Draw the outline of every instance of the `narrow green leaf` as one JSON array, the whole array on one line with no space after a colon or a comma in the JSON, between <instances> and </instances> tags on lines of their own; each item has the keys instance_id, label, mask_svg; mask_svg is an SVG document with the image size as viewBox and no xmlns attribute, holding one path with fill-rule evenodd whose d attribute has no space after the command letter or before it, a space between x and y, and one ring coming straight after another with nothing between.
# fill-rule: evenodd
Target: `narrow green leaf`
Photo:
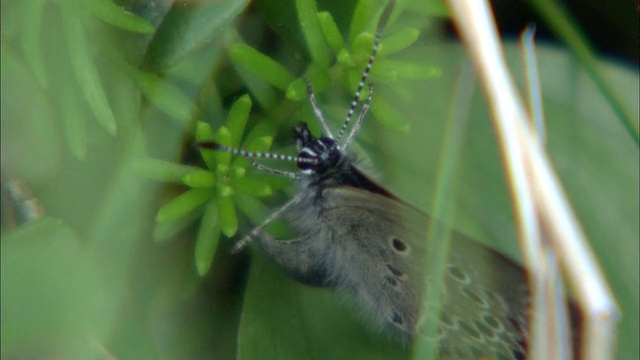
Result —
<instances>
[{"instance_id":1,"label":"narrow green leaf","mask_svg":"<svg viewBox=\"0 0 640 360\"><path fill-rule=\"evenodd\" d=\"M223 197L218 200L219 215L222 232L226 237L233 237L236 233L238 229L238 221L235 206L233 201L231 197Z\"/></svg>"},{"instance_id":2,"label":"narrow green leaf","mask_svg":"<svg viewBox=\"0 0 640 360\"><path fill-rule=\"evenodd\" d=\"M243 166L237 166L238 160L245 160L245 164L247 160L240 157L239 157L234 160L234 161L229 171L230 177L235 180L239 179L244 177L246 173L246 166L248 165L243 164Z\"/></svg>"},{"instance_id":3,"label":"narrow green leaf","mask_svg":"<svg viewBox=\"0 0 640 360\"><path fill-rule=\"evenodd\" d=\"M86 127L86 115L83 107L77 106L75 94L70 87L62 86L59 93L61 105L62 117L64 120L64 126L67 142L73 155L78 159L83 160L86 156L88 145L88 139Z\"/></svg>"},{"instance_id":4,"label":"narrow green leaf","mask_svg":"<svg viewBox=\"0 0 640 360\"><path fill-rule=\"evenodd\" d=\"M249 0L218 0L216 1L202 1L192 6L173 6L166 15L149 44L143 64L144 68L154 72L171 67L195 51L207 45L211 45L213 40L220 36L223 30L228 28L249 3Z\"/></svg>"},{"instance_id":5,"label":"narrow green leaf","mask_svg":"<svg viewBox=\"0 0 640 360\"><path fill-rule=\"evenodd\" d=\"M415 63L391 60L383 60L376 64L372 71L376 76L384 79L386 75L393 74L395 79L402 81L406 80L419 81L431 79L442 75L441 69L432 65L421 63Z\"/></svg>"},{"instance_id":6,"label":"narrow green leaf","mask_svg":"<svg viewBox=\"0 0 640 360\"><path fill-rule=\"evenodd\" d=\"M372 0L359 0L355 8L350 27L349 32L349 42L353 44L357 36L366 31L369 20L373 11L373 4Z\"/></svg>"},{"instance_id":7,"label":"narrow green leaf","mask_svg":"<svg viewBox=\"0 0 640 360\"><path fill-rule=\"evenodd\" d=\"M226 184L222 183L218 183L218 185L216 188L218 197L228 197L234 194L235 193L234 189L230 186Z\"/></svg>"},{"instance_id":8,"label":"narrow green leaf","mask_svg":"<svg viewBox=\"0 0 640 360\"><path fill-rule=\"evenodd\" d=\"M85 0L84 4L93 15L105 22L121 29L141 34L150 34L155 31L154 27L146 20L134 14L127 11L115 3L111 0Z\"/></svg>"},{"instance_id":9,"label":"narrow green leaf","mask_svg":"<svg viewBox=\"0 0 640 360\"><path fill-rule=\"evenodd\" d=\"M247 95L242 95L233 105L229 112L227 126L231 135L231 140L230 145L236 147L240 146L240 140L242 136L248 119L252 104L250 97Z\"/></svg>"},{"instance_id":10,"label":"narrow green leaf","mask_svg":"<svg viewBox=\"0 0 640 360\"><path fill-rule=\"evenodd\" d=\"M221 231L217 203L213 198L207 205L204 212L201 225L197 236L195 248L195 257L196 267L199 275L203 276L207 274L211 266L215 252L218 246Z\"/></svg>"},{"instance_id":11,"label":"narrow green leaf","mask_svg":"<svg viewBox=\"0 0 640 360\"><path fill-rule=\"evenodd\" d=\"M182 182L186 185L192 188L210 188L216 185L216 178L213 172L201 169L197 169L183 176Z\"/></svg>"},{"instance_id":12,"label":"narrow green leaf","mask_svg":"<svg viewBox=\"0 0 640 360\"><path fill-rule=\"evenodd\" d=\"M253 178L242 178L234 182L234 187L237 192L240 193L253 196L260 197L270 196L273 192L271 186L267 183L257 179Z\"/></svg>"},{"instance_id":13,"label":"narrow green leaf","mask_svg":"<svg viewBox=\"0 0 640 360\"><path fill-rule=\"evenodd\" d=\"M242 144L242 148L251 148L252 145L260 146L260 143L253 144L258 138L269 137L272 139L275 134L277 130L277 126L274 121L269 121L265 120L258 123L249 133L245 138ZM270 148L255 148L255 150L264 151L268 150ZM264 139L259 141L265 141Z\"/></svg>"},{"instance_id":14,"label":"narrow green leaf","mask_svg":"<svg viewBox=\"0 0 640 360\"><path fill-rule=\"evenodd\" d=\"M371 106L375 118L388 128L394 131L407 134L410 132L411 128L410 124L405 120L401 113L400 113L392 107L386 102L382 99L378 98Z\"/></svg>"},{"instance_id":15,"label":"narrow green leaf","mask_svg":"<svg viewBox=\"0 0 640 360\"><path fill-rule=\"evenodd\" d=\"M263 152L267 150L271 147L273 141L273 137L269 136L264 136L255 139L250 142L247 147L248 149L252 149L252 151L258 151Z\"/></svg>"},{"instance_id":16,"label":"narrow green leaf","mask_svg":"<svg viewBox=\"0 0 640 360\"><path fill-rule=\"evenodd\" d=\"M190 124L192 117L192 113L196 108L196 106L187 95L165 78L161 78L157 75L140 71L134 71L134 76L139 89L151 103L163 112L172 118L178 121L182 127L187 128Z\"/></svg>"},{"instance_id":17,"label":"narrow green leaf","mask_svg":"<svg viewBox=\"0 0 640 360\"><path fill-rule=\"evenodd\" d=\"M336 23L333 18L329 12L324 11L318 14L318 20L322 29L324 35L327 42L331 47L334 53L337 54L345 47L344 41Z\"/></svg>"},{"instance_id":18,"label":"narrow green leaf","mask_svg":"<svg viewBox=\"0 0 640 360\"><path fill-rule=\"evenodd\" d=\"M256 74L244 67L240 66L235 66L236 70L247 88L263 109L272 110L278 105L278 99L274 86L266 81L262 77L256 76Z\"/></svg>"},{"instance_id":19,"label":"narrow green leaf","mask_svg":"<svg viewBox=\"0 0 640 360\"><path fill-rule=\"evenodd\" d=\"M375 37L372 33L364 32L359 34L351 44L350 52L355 62L356 66L362 67L367 63L372 52ZM384 48L381 45L380 52Z\"/></svg>"},{"instance_id":20,"label":"narrow green leaf","mask_svg":"<svg viewBox=\"0 0 640 360\"><path fill-rule=\"evenodd\" d=\"M272 59L249 46L241 42L230 47L229 52L231 57L236 64L242 66L258 76L268 83L277 88L284 91L295 78L288 70Z\"/></svg>"},{"instance_id":21,"label":"narrow green leaf","mask_svg":"<svg viewBox=\"0 0 640 360\"><path fill-rule=\"evenodd\" d=\"M198 121L196 125L196 141L200 142L207 141L214 141L214 134L212 129L209 124L201 121ZM217 160L215 155L216 151L209 149L200 148L200 153L208 168L213 170L215 168Z\"/></svg>"},{"instance_id":22,"label":"narrow green leaf","mask_svg":"<svg viewBox=\"0 0 640 360\"><path fill-rule=\"evenodd\" d=\"M43 88L47 88L48 80L45 63L46 59L42 52L42 40L41 36L42 32L44 6L46 2L43 0L32 1L28 6L23 6L23 13L22 26L26 27L22 33L22 47L25 59L29 65L39 83Z\"/></svg>"},{"instance_id":23,"label":"narrow green leaf","mask_svg":"<svg viewBox=\"0 0 640 360\"><path fill-rule=\"evenodd\" d=\"M337 55L337 62L340 64L344 66L350 67L355 65L355 63L352 56L351 55L346 49L342 49Z\"/></svg>"},{"instance_id":24,"label":"narrow green leaf","mask_svg":"<svg viewBox=\"0 0 640 360\"><path fill-rule=\"evenodd\" d=\"M164 242L174 237L177 233L196 221L201 215L203 211L193 211L188 213L184 216L172 221L164 222L155 222L153 232L153 237L154 241L159 242Z\"/></svg>"},{"instance_id":25,"label":"narrow green leaf","mask_svg":"<svg viewBox=\"0 0 640 360\"><path fill-rule=\"evenodd\" d=\"M86 32L82 24L80 19L66 12L61 12L66 15L62 17L65 29L65 33L69 48L71 62L80 87L94 115L103 128L111 135L115 135L117 130L116 120L112 110L108 102L104 89L94 62L89 53L90 45L86 42L85 35Z\"/></svg>"},{"instance_id":26,"label":"narrow green leaf","mask_svg":"<svg viewBox=\"0 0 640 360\"><path fill-rule=\"evenodd\" d=\"M405 49L416 42L420 34L420 30L413 28L405 28L388 37L384 38L384 48L382 48L380 52L386 56L390 55Z\"/></svg>"},{"instance_id":27,"label":"narrow green leaf","mask_svg":"<svg viewBox=\"0 0 640 360\"><path fill-rule=\"evenodd\" d=\"M320 69L327 70L329 67L329 59L327 51L326 44L319 21L318 21L316 4L314 0L296 0L296 8L301 30L305 38L308 50L313 61Z\"/></svg>"},{"instance_id":28,"label":"narrow green leaf","mask_svg":"<svg viewBox=\"0 0 640 360\"><path fill-rule=\"evenodd\" d=\"M198 121L196 125L196 140L199 141L209 141L213 140L214 136L213 130L212 130L210 125L207 123L202 121Z\"/></svg>"},{"instance_id":29,"label":"narrow green leaf","mask_svg":"<svg viewBox=\"0 0 640 360\"><path fill-rule=\"evenodd\" d=\"M160 208L156 216L156 222L165 222L175 220L185 215L204 203L213 196L213 189L191 189L173 199Z\"/></svg>"},{"instance_id":30,"label":"narrow green leaf","mask_svg":"<svg viewBox=\"0 0 640 360\"><path fill-rule=\"evenodd\" d=\"M220 174L219 166L224 166L228 168L233 154L223 151L213 151L213 154L216 160L217 173ZM218 129L214 136L214 140L218 143L227 146L231 146L231 134L227 127L223 126ZM226 168L224 171L226 172Z\"/></svg>"},{"instance_id":31,"label":"narrow green leaf","mask_svg":"<svg viewBox=\"0 0 640 360\"><path fill-rule=\"evenodd\" d=\"M200 170L199 168L192 166L151 158L142 158L135 161L133 165L134 170L139 174L147 178L159 181L175 183L181 183L184 176L192 172Z\"/></svg>"}]
</instances>

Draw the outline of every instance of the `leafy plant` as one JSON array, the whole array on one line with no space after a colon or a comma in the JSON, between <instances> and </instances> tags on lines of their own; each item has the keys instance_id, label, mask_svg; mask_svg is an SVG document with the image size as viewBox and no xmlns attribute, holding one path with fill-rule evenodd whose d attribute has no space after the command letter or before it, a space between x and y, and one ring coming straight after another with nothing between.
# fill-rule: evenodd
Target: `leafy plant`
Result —
<instances>
[{"instance_id":1,"label":"leafy plant","mask_svg":"<svg viewBox=\"0 0 640 360\"><path fill-rule=\"evenodd\" d=\"M308 75L331 127L339 127L368 57L381 7L377 1L339 2L278 0L251 4L247 1L184 1L180 2L36 0L2 2L2 172L26 180L48 215L12 230L2 223L2 357L43 357L192 358L199 357L234 358L339 357L347 353L377 358L410 356L397 344L363 328L358 318L329 291L301 286L285 277L256 253L248 269L248 254L229 256L229 247L290 195L290 182L256 172L245 159L194 149L193 139L209 139L254 150L288 151L291 129L297 120L306 120L318 135L302 78ZM638 205L637 146L611 109L611 102L584 75L577 60L561 49L542 47L539 55L549 139L549 152L617 295L624 313L620 336L620 358L637 358L637 273ZM447 17L441 2L397 2L397 8L383 34L382 49L371 73L375 91L371 112L353 148L363 147L383 176L384 185L419 208L430 209L440 155L453 80L466 56L458 44L442 36L437 19ZM483 97L476 92L459 173L451 186L456 188L454 227L517 258L511 211L499 157ZM621 106L637 110L637 72L605 64L600 71L620 90ZM513 71L518 74L519 56L507 45ZM279 224L269 232L286 232Z\"/></svg>"}]
</instances>

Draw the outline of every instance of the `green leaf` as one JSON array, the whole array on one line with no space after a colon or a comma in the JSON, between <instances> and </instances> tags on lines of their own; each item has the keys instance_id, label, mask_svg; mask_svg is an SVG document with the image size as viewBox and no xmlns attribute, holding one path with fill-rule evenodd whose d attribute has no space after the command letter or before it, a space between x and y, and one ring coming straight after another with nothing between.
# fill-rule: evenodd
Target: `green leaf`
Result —
<instances>
[{"instance_id":1,"label":"green leaf","mask_svg":"<svg viewBox=\"0 0 640 360\"><path fill-rule=\"evenodd\" d=\"M220 165L225 166L224 173L229 165L233 154L223 151L213 150L213 155L216 160L216 168L217 174L221 174ZM221 126L212 138L218 143L225 146L231 146L231 140L232 136L229 130L225 126Z\"/></svg>"},{"instance_id":2,"label":"green leaf","mask_svg":"<svg viewBox=\"0 0 640 360\"><path fill-rule=\"evenodd\" d=\"M233 237L236 233L238 229L238 220L236 215L236 211L234 203L231 197L223 197L218 199L218 204L220 223L223 234L227 237Z\"/></svg>"},{"instance_id":3,"label":"green leaf","mask_svg":"<svg viewBox=\"0 0 640 360\"><path fill-rule=\"evenodd\" d=\"M190 54L208 44L218 36L222 30L230 26L237 17L250 2L247 0L224 0L209 2L201 2L192 6L173 6L157 29L155 34L150 43L144 61L144 68L153 71L157 71L171 67Z\"/></svg>"},{"instance_id":4,"label":"green leaf","mask_svg":"<svg viewBox=\"0 0 640 360\"><path fill-rule=\"evenodd\" d=\"M234 147L238 147L244 131L250 112L252 103L250 97L247 95L242 95L233 105L229 113L227 124L227 126L231 135L231 140L230 145Z\"/></svg>"},{"instance_id":5,"label":"green leaf","mask_svg":"<svg viewBox=\"0 0 640 360\"><path fill-rule=\"evenodd\" d=\"M267 150L271 147L273 141L273 137L269 136L264 136L251 140L251 142L247 145L247 149L251 149L253 151L259 152L263 152Z\"/></svg>"},{"instance_id":6,"label":"green leaf","mask_svg":"<svg viewBox=\"0 0 640 360\"><path fill-rule=\"evenodd\" d=\"M161 78L157 75L140 71L134 71L134 76L139 89L149 101L164 113L177 121L184 128L189 128L192 117L192 113L197 109L196 106L188 96L177 87L172 84L165 78Z\"/></svg>"},{"instance_id":7,"label":"green leaf","mask_svg":"<svg viewBox=\"0 0 640 360\"><path fill-rule=\"evenodd\" d=\"M316 4L314 0L296 0L296 8L301 30L304 36L308 50L314 63L321 69L326 70L329 68L329 59L325 42L321 27L318 21Z\"/></svg>"},{"instance_id":8,"label":"green leaf","mask_svg":"<svg viewBox=\"0 0 640 360\"><path fill-rule=\"evenodd\" d=\"M353 58L349 52L345 49L342 49L337 55L337 59L338 63L342 65L347 67L351 67L355 66L355 63Z\"/></svg>"},{"instance_id":9,"label":"green leaf","mask_svg":"<svg viewBox=\"0 0 640 360\"><path fill-rule=\"evenodd\" d=\"M186 185L192 188L210 188L216 185L216 178L214 174L210 171L198 169L186 174L182 177L182 182Z\"/></svg>"},{"instance_id":10,"label":"green leaf","mask_svg":"<svg viewBox=\"0 0 640 360\"><path fill-rule=\"evenodd\" d=\"M249 133L245 138L242 144L242 148L253 149L260 151L264 151L268 150L271 145L273 137L275 136L277 127L273 121L268 121L264 120L257 124ZM268 144L268 147L263 147ZM254 148L251 146L257 146Z\"/></svg>"},{"instance_id":11,"label":"green leaf","mask_svg":"<svg viewBox=\"0 0 640 360\"><path fill-rule=\"evenodd\" d=\"M207 274L211 266L216 249L217 249L220 237L220 222L217 204L215 200L211 200L207 205L202 218L203 219L197 236L195 250L195 257L196 267L199 275L203 276Z\"/></svg>"},{"instance_id":12,"label":"green leaf","mask_svg":"<svg viewBox=\"0 0 640 360\"><path fill-rule=\"evenodd\" d=\"M64 125L67 142L71 150L75 157L81 160L84 160L87 152L88 143L86 114L83 110L83 108L76 105L77 100L75 97L76 94L71 87L62 87L60 90L60 100L62 116L64 120Z\"/></svg>"},{"instance_id":13,"label":"green leaf","mask_svg":"<svg viewBox=\"0 0 640 360\"><path fill-rule=\"evenodd\" d=\"M324 11L319 13L318 14L318 20L322 29L324 35L327 42L331 47L334 53L337 54L345 47L344 41L341 34L339 29L333 18L329 12Z\"/></svg>"},{"instance_id":14,"label":"green leaf","mask_svg":"<svg viewBox=\"0 0 640 360\"><path fill-rule=\"evenodd\" d=\"M379 53L388 56L398 52L407 48L416 42L420 34L419 30L415 28L405 28L388 37L384 38L384 47L382 47Z\"/></svg>"},{"instance_id":15,"label":"green leaf","mask_svg":"<svg viewBox=\"0 0 640 360\"><path fill-rule=\"evenodd\" d=\"M62 157L60 131L56 127L56 115L49 98L41 91L35 78L21 56L5 42L0 42L1 50L1 79L0 83L2 87L1 125L2 163L10 172L24 177L26 181L42 181L60 173L60 169Z\"/></svg>"},{"instance_id":16,"label":"green leaf","mask_svg":"<svg viewBox=\"0 0 640 360\"><path fill-rule=\"evenodd\" d=\"M253 196L260 197L270 196L273 192L270 185L260 180L252 178L242 178L235 181L234 186L235 190L240 193Z\"/></svg>"},{"instance_id":17,"label":"green leaf","mask_svg":"<svg viewBox=\"0 0 640 360\"><path fill-rule=\"evenodd\" d=\"M236 64L244 67L248 70L255 74L268 83L279 89L284 91L295 78L290 72L274 60L243 43L239 43L230 47L229 52L231 57Z\"/></svg>"},{"instance_id":18,"label":"green leaf","mask_svg":"<svg viewBox=\"0 0 640 360\"><path fill-rule=\"evenodd\" d=\"M261 107L268 110L274 109L278 104L278 98L273 86L260 77L256 76L253 72L243 67L236 66L236 69L249 91L257 100Z\"/></svg>"},{"instance_id":19,"label":"green leaf","mask_svg":"<svg viewBox=\"0 0 640 360\"><path fill-rule=\"evenodd\" d=\"M156 216L156 221L161 222L173 221L185 215L210 199L213 195L213 191L210 189L191 189L176 197L161 207Z\"/></svg>"},{"instance_id":20,"label":"green leaf","mask_svg":"<svg viewBox=\"0 0 640 360\"><path fill-rule=\"evenodd\" d=\"M198 121L196 125L196 141L199 142L214 141L214 134L212 129L210 125L202 121ZM200 154L209 169L213 170L216 166L217 161L215 156L216 151L212 151L211 149L199 148Z\"/></svg>"},{"instance_id":21,"label":"green leaf","mask_svg":"<svg viewBox=\"0 0 640 360\"><path fill-rule=\"evenodd\" d=\"M368 24L370 19L373 12L373 0L359 0L355 8L352 18L349 31L349 41L352 45L358 36L362 33L368 30Z\"/></svg>"},{"instance_id":22,"label":"green leaf","mask_svg":"<svg viewBox=\"0 0 640 360\"><path fill-rule=\"evenodd\" d=\"M83 94L96 118L103 128L111 135L115 135L117 130L116 120L108 101L94 61L89 53L90 46L85 39L85 35L86 31L82 24L80 19L63 11L63 23L69 49L69 55L74 71Z\"/></svg>"},{"instance_id":23,"label":"green leaf","mask_svg":"<svg viewBox=\"0 0 640 360\"><path fill-rule=\"evenodd\" d=\"M193 211L177 219L172 221L162 222L155 222L153 230L153 238L155 242L161 243L166 241L172 238L182 230L200 218L203 213L198 211Z\"/></svg>"},{"instance_id":24,"label":"green leaf","mask_svg":"<svg viewBox=\"0 0 640 360\"><path fill-rule=\"evenodd\" d=\"M23 17L21 20L26 29L22 32L22 48L24 53L25 59L31 68L39 84L45 89L48 85L47 67L45 63L46 59L42 52L42 32L44 7L47 2L43 0L32 1L29 5L23 7Z\"/></svg>"},{"instance_id":25,"label":"green leaf","mask_svg":"<svg viewBox=\"0 0 640 360\"><path fill-rule=\"evenodd\" d=\"M121 29L140 34L149 34L153 33L155 29L153 27L148 21L127 11L110 0L85 0L82 5L86 6L93 15L105 22Z\"/></svg>"},{"instance_id":26,"label":"green leaf","mask_svg":"<svg viewBox=\"0 0 640 360\"><path fill-rule=\"evenodd\" d=\"M402 81L406 80L415 81L419 81L428 80L442 75L441 69L435 66L423 63L414 63L384 59L375 65L372 71L376 76L382 79L386 78L385 74L391 74L394 81Z\"/></svg>"},{"instance_id":27,"label":"green leaf","mask_svg":"<svg viewBox=\"0 0 640 360\"><path fill-rule=\"evenodd\" d=\"M373 50L374 39L375 39L374 35L368 32L363 32L357 36L351 45L350 52L352 56L357 67L363 67L369 60L369 58Z\"/></svg>"},{"instance_id":28,"label":"green leaf","mask_svg":"<svg viewBox=\"0 0 640 360\"><path fill-rule=\"evenodd\" d=\"M234 194L235 192L233 188L225 183L218 183L218 185L216 188L218 197L228 197Z\"/></svg>"},{"instance_id":29,"label":"green leaf","mask_svg":"<svg viewBox=\"0 0 640 360\"><path fill-rule=\"evenodd\" d=\"M404 116L398 111L396 110L389 104L383 99L377 99L371 106L372 111L376 119L390 129L398 132L408 134L411 130L411 125L406 121Z\"/></svg>"}]
</instances>

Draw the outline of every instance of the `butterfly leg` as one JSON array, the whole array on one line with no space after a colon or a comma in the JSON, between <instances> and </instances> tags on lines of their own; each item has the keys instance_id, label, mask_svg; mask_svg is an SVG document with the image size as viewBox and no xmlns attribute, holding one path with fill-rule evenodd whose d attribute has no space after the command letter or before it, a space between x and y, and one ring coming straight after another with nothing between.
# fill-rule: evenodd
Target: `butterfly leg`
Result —
<instances>
[{"instance_id":1,"label":"butterfly leg","mask_svg":"<svg viewBox=\"0 0 640 360\"><path fill-rule=\"evenodd\" d=\"M288 171L278 170L280 169L274 169L270 167L261 164L257 162L253 158L249 158L247 159L251 162L252 166L256 167L258 170L271 174L283 176L296 180L300 178L300 174Z\"/></svg>"},{"instance_id":2,"label":"butterfly leg","mask_svg":"<svg viewBox=\"0 0 640 360\"><path fill-rule=\"evenodd\" d=\"M277 210L272 213L263 223L253 229L249 234L245 236L235 244L232 250L232 253L236 253L243 249L246 246L270 223L281 216L282 214L292 206L298 203L302 198L302 194L299 194L292 199Z\"/></svg>"}]
</instances>

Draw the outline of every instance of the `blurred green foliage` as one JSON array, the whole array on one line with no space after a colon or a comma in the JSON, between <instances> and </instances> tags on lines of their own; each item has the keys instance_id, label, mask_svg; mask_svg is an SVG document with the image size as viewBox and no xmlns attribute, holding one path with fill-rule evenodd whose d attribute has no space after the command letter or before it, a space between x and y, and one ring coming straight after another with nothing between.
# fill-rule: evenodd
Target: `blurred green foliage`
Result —
<instances>
[{"instance_id":1,"label":"blurred green foliage","mask_svg":"<svg viewBox=\"0 0 640 360\"><path fill-rule=\"evenodd\" d=\"M407 355L405 349L369 330L327 290L308 288L289 280L256 254L248 270L249 254L229 255L230 246L294 191L289 181L256 173L245 160L192 148L193 139L210 139L255 150L291 151L290 130L302 118L318 133L320 128L312 119L302 76L309 76L331 127L339 128L370 52L376 23L383 8L378 0L352 2L299 0L249 1L169 1L35 0L2 2L2 170L26 180L45 208L47 216L13 229L2 226L2 356L10 358L58 357L73 358L264 358L339 357L396 358ZM547 123L549 153L624 311L619 340L620 358L638 358L638 147L612 109L616 109L580 67L581 61L563 49L543 46L538 54ZM465 58L461 45L442 35L440 22L447 14L441 2L398 1L372 72L375 91L371 112L354 146L357 152L366 152L383 175L382 182L401 197L426 210L432 201L453 83ZM511 208L497 148L481 92L476 91L457 181L453 226L517 258ZM637 72L598 60L602 74L618 92L622 106L638 118ZM513 73L520 74L517 48L506 46Z\"/></svg>"}]
</instances>

